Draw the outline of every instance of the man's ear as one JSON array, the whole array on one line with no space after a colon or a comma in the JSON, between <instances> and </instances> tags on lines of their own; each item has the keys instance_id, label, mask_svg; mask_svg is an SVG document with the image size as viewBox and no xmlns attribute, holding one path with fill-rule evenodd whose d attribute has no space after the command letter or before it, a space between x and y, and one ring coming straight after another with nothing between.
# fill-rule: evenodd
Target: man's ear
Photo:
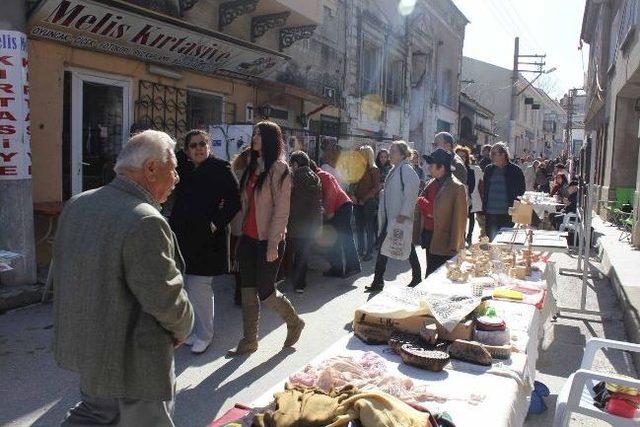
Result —
<instances>
[{"instance_id":1,"label":"man's ear","mask_svg":"<svg viewBox=\"0 0 640 427\"><path fill-rule=\"evenodd\" d=\"M150 159L152 160L147 160L144 164L143 168L144 174L146 178L149 182L152 182L156 181L157 177L157 171L158 165L156 160Z\"/></svg>"}]
</instances>

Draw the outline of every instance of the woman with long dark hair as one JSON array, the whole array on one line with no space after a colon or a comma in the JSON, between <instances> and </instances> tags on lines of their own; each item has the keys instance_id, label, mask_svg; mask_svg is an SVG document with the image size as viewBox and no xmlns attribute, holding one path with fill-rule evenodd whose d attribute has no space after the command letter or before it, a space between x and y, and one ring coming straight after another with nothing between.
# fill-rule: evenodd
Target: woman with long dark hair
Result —
<instances>
[{"instance_id":1,"label":"woman with long dark hair","mask_svg":"<svg viewBox=\"0 0 640 427\"><path fill-rule=\"evenodd\" d=\"M559 172L554 178L553 185L550 191L550 195L553 196L557 195L560 199L564 198L568 196L568 181L566 175Z\"/></svg>"},{"instance_id":2,"label":"woman with long dark hair","mask_svg":"<svg viewBox=\"0 0 640 427\"><path fill-rule=\"evenodd\" d=\"M175 199L169 222L176 235L186 265L185 286L194 309L195 320L193 332L186 342L191 348L193 353L202 353L207 349L213 338L214 305L212 284L213 276L229 273L229 224L240 209L240 199L237 180L233 174L229 163L214 156L211 151L209 134L201 130L192 130L187 133L184 143L184 151L177 156L179 160L177 171L181 179L175 190Z\"/></svg>"},{"instance_id":3,"label":"woman with long dark hair","mask_svg":"<svg viewBox=\"0 0 640 427\"><path fill-rule=\"evenodd\" d=\"M381 149L377 154L375 162L380 172L380 179L381 183L384 183L388 174L393 166L390 160L390 155L389 150L385 149Z\"/></svg>"},{"instance_id":4,"label":"woman with long dark hair","mask_svg":"<svg viewBox=\"0 0 640 427\"><path fill-rule=\"evenodd\" d=\"M288 299L276 289L275 283L285 248L285 234L290 212L291 176L286 162L282 131L277 124L269 121L263 121L256 125L253 132L249 162L242 175L240 186L242 209L234 220L234 233L240 233L237 251L240 275L243 322L243 337L235 350L228 352L232 356L254 352L258 349L258 328L260 301L273 310L286 322L288 331L284 347L293 346L298 340L306 323L298 315Z\"/></svg>"}]
</instances>

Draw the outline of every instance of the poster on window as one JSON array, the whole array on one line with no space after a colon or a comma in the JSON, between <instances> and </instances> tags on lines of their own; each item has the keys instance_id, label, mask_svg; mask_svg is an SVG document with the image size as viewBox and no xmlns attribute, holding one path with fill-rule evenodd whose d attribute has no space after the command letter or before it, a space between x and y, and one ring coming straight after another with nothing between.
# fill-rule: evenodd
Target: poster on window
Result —
<instances>
[{"instance_id":1,"label":"poster on window","mask_svg":"<svg viewBox=\"0 0 640 427\"><path fill-rule=\"evenodd\" d=\"M224 125L209 125L209 132L211 139L212 150L215 156L226 160L230 160L247 145L250 144L253 130L253 125Z\"/></svg>"},{"instance_id":2,"label":"poster on window","mask_svg":"<svg viewBox=\"0 0 640 427\"><path fill-rule=\"evenodd\" d=\"M30 120L28 104L29 100L28 71L27 38L25 34L20 32L0 30L0 180L31 179Z\"/></svg>"}]
</instances>

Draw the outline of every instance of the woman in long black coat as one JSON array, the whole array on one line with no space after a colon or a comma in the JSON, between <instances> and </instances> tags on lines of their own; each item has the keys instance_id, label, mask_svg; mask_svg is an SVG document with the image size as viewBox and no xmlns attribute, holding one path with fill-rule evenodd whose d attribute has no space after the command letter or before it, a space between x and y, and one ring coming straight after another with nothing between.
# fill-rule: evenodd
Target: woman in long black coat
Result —
<instances>
[{"instance_id":1,"label":"woman in long black coat","mask_svg":"<svg viewBox=\"0 0 640 427\"><path fill-rule=\"evenodd\" d=\"M192 345L192 352L199 353L206 351L213 337L213 323L214 307L212 281L214 276L229 273L229 224L241 206L238 183L228 162L217 158L211 154L209 134L200 130L192 130L185 137L184 152L178 153L178 171L180 181L175 190L175 199L169 222L177 237L180 248L186 264L185 286L194 309L195 319L193 332L185 344Z\"/></svg>"}]
</instances>

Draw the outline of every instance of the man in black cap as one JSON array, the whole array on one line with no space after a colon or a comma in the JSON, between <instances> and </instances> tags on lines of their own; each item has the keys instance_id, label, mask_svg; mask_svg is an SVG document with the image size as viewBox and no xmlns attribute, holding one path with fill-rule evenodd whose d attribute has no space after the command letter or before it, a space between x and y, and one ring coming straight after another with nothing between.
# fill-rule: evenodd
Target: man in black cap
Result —
<instances>
[{"instance_id":1,"label":"man in black cap","mask_svg":"<svg viewBox=\"0 0 640 427\"><path fill-rule=\"evenodd\" d=\"M452 175L451 166L454 160L453 155L445 150L438 147L431 155L423 156L429 166L432 178L426 185L417 201L417 205L422 217L422 245L427 251L427 276L433 272L454 256L464 247L464 240L466 227L468 208L465 185Z\"/></svg>"}]
</instances>

